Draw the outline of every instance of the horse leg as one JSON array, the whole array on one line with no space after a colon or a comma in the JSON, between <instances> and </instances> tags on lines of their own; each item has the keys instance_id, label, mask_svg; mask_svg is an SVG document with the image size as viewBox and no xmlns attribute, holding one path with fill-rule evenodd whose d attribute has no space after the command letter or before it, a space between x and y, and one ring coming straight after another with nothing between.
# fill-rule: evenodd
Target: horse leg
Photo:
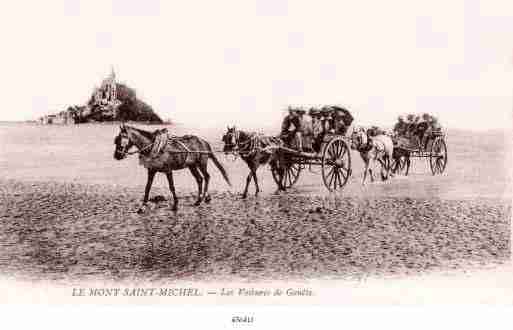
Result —
<instances>
[{"instance_id":1,"label":"horse leg","mask_svg":"<svg viewBox=\"0 0 513 330\"><path fill-rule=\"evenodd\" d=\"M286 168L286 161L281 157L278 163L278 167L279 179L280 183L279 186L279 190L284 191L286 191L286 188L283 182L285 178Z\"/></svg>"},{"instance_id":2,"label":"horse leg","mask_svg":"<svg viewBox=\"0 0 513 330\"><path fill-rule=\"evenodd\" d=\"M139 207L138 213L140 213L144 212L146 205L148 201L149 195L152 185L156 172L155 170L149 169L148 170L147 182L146 184L144 196L143 200L143 204L140 209Z\"/></svg>"},{"instance_id":3,"label":"horse leg","mask_svg":"<svg viewBox=\"0 0 513 330\"><path fill-rule=\"evenodd\" d=\"M364 159L364 170L362 182L362 186L366 185L365 184L365 180L366 180L367 173L369 170L369 161L366 159Z\"/></svg>"},{"instance_id":4,"label":"horse leg","mask_svg":"<svg viewBox=\"0 0 513 330\"><path fill-rule=\"evenodd\" d=\"M172 171L170 171L166 173L166 174L169 186L169 188L172 194L173 198L173 205L172 210L175 211L177 210L178 203L178 199L176 195L175 190L173 176Z\"/></svg>"},{"instance_id":5,"label":"horse leg","mask_svg":"<svg viewBox=\"0 0 513 330\"><path fill-rule=\"evenodd\" d=\"M393 169L391 164L391 170L393 174L396 174L399 164L400 157L399 159L397 156L392 159L395 161L395 162L393 167Z\"/></svg>"},{"instance_id":6,"label":"horse leg","mask_svg":"<svg viewBox=\"0 0 513 330\"><path fill-rule=\"evenodd\" d=\"M387 178L390 177L390 178L394 176L395 172L394 174L391 169L392 158L392 154L389 154L387 157L386 161L387 169Z\"/></svg>"},{"instance_id":7,"label":"horse leg","mask_svg":"<svg viewBox=\"0 0 513 330\"><path fill-rule=\"evenodd\" d=\"M255 165L255 168L252 168L251 171L256 188L255 195L255 196L259 196L258 195L260 191L260 189L259 187L257 175L256 174L257 168Z\"/></svg>"},{"instance_id":8,"label":"horse leg","mask_svg":"<svg viewBox=\"0 0 513 330\"><path fill-rule=\"evenodd\" d=\"M196 206L200 205L200 204L202 200L202 183L203 179L197 168L194 166L190 166L189 169L191 173L194 177L196 180L198 187L198 192L197 201L193 204Z\"/></svg>"},{"instance_id":9,"label":"horse leg","mask_svg":"<svg viewBox=\"0 0 513 330\"><path fill-rule=\"evenodd\" d=\"M285 170L284 165L284 157L279 153L277 152L272 155L270 161L269 161L272 170L276 171L276 172L278 176L278 184L277 182L278 188L276 192L277 193L281 192L279 191L284 191L286 190L283 184ZM256 173L256 167L255 169L255 175Z\"/></svg>"},{"instance_id":10,"label":"horse leg","mask_svg":"<svg viewBox=\"0 0 513 330\"><path fill-rule=\"evenodd\" d=\"M211 201L211 197L208 192L208 191L210 176L207 170L207 162L202 162L199 168L200 171L205 181L204 187L203 198L205 202L205 203L209 203Z\"/></svg>"},{"instance_id":11,"label":"horse leg","mask_svg":"<svg viewBox=\"0 0 513 330\"><path fill-rule=\"evenodd\" d=\"M380 158L379 161L382 167L381 172L382 180L385 181L390 177L390 164L389 157L386 153L381 160Z\"/></svg>"},{"instance_id":12,"label":"horse leg","mask_svg":"<svg viewBox=\"0 0 513 330\"><path fill-rule=\"evenodd\" d=\"M269 162L270 168L271 166L271 171L275 171L278 175L279 178L279 171L277 166L277 162L274 156L273 155ZM281 184L279 183L278 182L278 187L276 191L275 190L275 194L278 194L280 190L279 185ZM278 181L280 181L279 179Z\"/></svg>"},{"instance_id":13,"label":"horse leg","mask_svg":"<svg viewBox=\"0 0 513 330\"><path fill-rule=\"evenodd\" d=\"M386 177L387 181L390 177L391 179L390 166L390 159L388 155L386 155L384 161L385 167Z\"/></svg>"},{"instance_id":14,"label":"horse leg","mask_svg":"<svg viewBox=\"0 0 513 330\"><path fill-rule=\"evenodd\" d=\"M379 154L377 150L375 148L373 153L371 150L371 156L369 160L369 173L371 181L372 184L375 180L374 179L374 172L373 170L375 167L376 162L379 162L378 155L379 157Z\"/></svg>"},{"instance_id":15,"label":"horse leg","mask_svg":"<svg viewBox=\"0 0 513 330\"><path fill-rule=\"evenodd\" d=\"M247 196L248 188L252 178L252 172L250 167L250 172L247 177L246 182L245 188L242 195L242 199L245 199Z\"/></svg>"},{"instance_id":16,"label":"horse leg","mask_svg":"<svg viewBox=\"0 0 513 330\"><path fill-rule=\"evenodd\" d=\"M368 166L368 170L371 182L372 184L374 181L374 177L372 168L374 167L375 162L373 158L372 157L369 161Z\"/></svg>"},{"instance_id":17,"label":"horse leg","mask_svg":"<svg viewBox=\"0 0 513 330\"><path fill-rule=\"evenodd\" d=\"M391 163L390 158L388 155L385 160L386 169L386 173L387 179L391 178L393 175L393 173L391 173Z\"/></svg>"}]
</instances>

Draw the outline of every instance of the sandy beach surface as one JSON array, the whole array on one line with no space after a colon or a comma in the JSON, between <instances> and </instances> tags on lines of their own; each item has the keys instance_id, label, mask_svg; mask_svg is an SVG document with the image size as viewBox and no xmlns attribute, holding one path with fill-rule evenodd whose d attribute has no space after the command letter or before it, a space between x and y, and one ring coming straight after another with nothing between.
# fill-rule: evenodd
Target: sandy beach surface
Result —
<instances>
[{"instance_id":1,"label":"sandy beach surface","mask_svg":"<svg viewBox=\"0 0 513 330\"><path fill-rule=\"evenodd\" d=\"M154 282L197 281L206 282L235 280L254 283L258 281L380 278L438 273L451 270L485 269L509 265L511 254L511 136L503 132L447 131L449 161L446 173L433 177L425 160L414 160L411 176L394 178L388 182L377 182L364 187L360 185L362 164L357 154L353 153L353 174L343 192L330 195L323 185L319 168L305 169L295 187L289 191L278 195L268 167L261 168L259 174L263 191L259 197L250 196L245 200L239 199L248 170L242 161L219 155L234 185L229 188L215 167L210 163L212 203L192 207L196 186L188 171L175 172L175 182L180 199L180 207L177 213L171 211L167 183L163 175L157 176L151 196L163 195L167 200L152 204L145 214L135 213L141 203L146 174L135 156L121 162L113 159L114 139L119 127L114 125L44 126L20 124L2 124L0 128L0 271L5 277L20 280L65 283L89 281L147 281ZM203 136L219 151L222 130L193 130L173 127L175 134L191 133Z\"/></svg>"}]
</instances>

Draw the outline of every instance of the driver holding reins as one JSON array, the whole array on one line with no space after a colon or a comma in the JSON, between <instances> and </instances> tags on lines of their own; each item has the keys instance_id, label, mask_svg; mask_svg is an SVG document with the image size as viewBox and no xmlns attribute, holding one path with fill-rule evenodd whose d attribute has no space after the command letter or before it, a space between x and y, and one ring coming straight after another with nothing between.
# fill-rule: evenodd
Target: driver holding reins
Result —
<instances>
[{"instance_id":1,"label":"driver holding reins","mask_svg":"<svg viewBox=\"0 0 513 330\"><path fill-rule=\"evenodd\" d=\"M302 134L303 132L302 117L305 111L301 109L296 109L289 107L288 109L289 113L284 119L282 123L281 132L280 137L284 140L287 145L291 145L295 138L297 142L297 147L300 152L304 151L303 150L302 145Z\"/></svg>"}]
</instances>

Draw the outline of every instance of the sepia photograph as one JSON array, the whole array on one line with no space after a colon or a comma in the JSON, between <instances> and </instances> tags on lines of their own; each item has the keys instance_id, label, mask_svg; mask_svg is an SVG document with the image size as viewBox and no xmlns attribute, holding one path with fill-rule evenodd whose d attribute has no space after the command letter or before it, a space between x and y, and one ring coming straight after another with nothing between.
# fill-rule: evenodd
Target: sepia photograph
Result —
<instances>
[{"instance_id":1,"label":"sepia photograph","mask_svg":"<svg viewBox=\"0 0 513 330\"><path fill-rule=\"evenodd\" d=\"M453 1L303 1L299 0L127 1L52 0L43 2L19 1L0 5L0 33L2 41L0 135L0 303L38 305L190 306L194 309L236 305L250 312L225 314L223 324L228 327L255 326L268 316L257 308L272 305L307 311L309 306L336 308L382 306L513 306L513 266L511 262L513 154L513 5L506 1L461 0Z\"/></svg>"}]
</instances>

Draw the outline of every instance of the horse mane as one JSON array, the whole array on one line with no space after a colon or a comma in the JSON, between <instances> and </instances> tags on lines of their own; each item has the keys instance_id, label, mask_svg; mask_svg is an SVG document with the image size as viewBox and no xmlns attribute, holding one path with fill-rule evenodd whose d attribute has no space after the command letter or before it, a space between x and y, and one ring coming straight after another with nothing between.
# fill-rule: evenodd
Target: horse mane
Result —
<instances>
[{"instance_id":1,"label":"horse mane","mask_svg":"<svg viewBox=\"0 0 513 330\"><path fill-rule=\"evenodd\" d=\"M242 130L238 130L239 132L239 134L241 134L246 138L252 138L250 137L254 136L258 134L255 132L250 132Z\"/></svg>"},{"instance_id":2,"label":"horse mane","mask_svg":"<svg viewBox=\"0 0 513 330\"><path fill-rule=\"evenodd\" d=\"M154 141L155 137L155 135L151 132L144 130L140 129L130 126L125 126L125 127L136 131L140 134L152 141Z\"/></svg>"}]
</instances>

